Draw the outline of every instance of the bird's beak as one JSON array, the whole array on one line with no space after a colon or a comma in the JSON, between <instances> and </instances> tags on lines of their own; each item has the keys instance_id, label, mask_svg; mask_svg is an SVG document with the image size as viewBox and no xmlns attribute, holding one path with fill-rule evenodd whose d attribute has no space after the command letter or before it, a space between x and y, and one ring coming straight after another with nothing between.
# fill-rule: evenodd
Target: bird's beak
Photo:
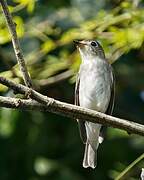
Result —
<instances>
[{"instance_id":1,"label":"bird's beak","mask_svg":"<svg viewBox=\"0 0 144 180\"><path fill-rule=\"evenodd\" d=\"M73 41L76 46L79 47L83 47L87 44L82 41L76 40Z\"/></svg>"}]
</instances>

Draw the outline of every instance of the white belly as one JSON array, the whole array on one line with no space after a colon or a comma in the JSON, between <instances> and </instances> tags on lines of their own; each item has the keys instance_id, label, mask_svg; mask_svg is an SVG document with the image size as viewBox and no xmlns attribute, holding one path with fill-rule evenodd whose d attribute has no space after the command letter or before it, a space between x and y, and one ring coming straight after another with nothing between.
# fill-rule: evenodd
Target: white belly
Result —
<instances>
[{"instance_id":1,"label":"white belly","mask_svg":"<svg viewBox=\"0 0 144 180\"><path fill-rule=\"evenodd\" d=\"M106 111L110 100L111 90L111 73L109 70L107 73L108 64L106 63L102 65L104 66L97 66L97 63L94 62L93 64L92 61L89 65L85 66L85 65L81 67L79 94L79 96L80 106L95 110L102 112L104 112Z\"/></svg>"}]
</instances>

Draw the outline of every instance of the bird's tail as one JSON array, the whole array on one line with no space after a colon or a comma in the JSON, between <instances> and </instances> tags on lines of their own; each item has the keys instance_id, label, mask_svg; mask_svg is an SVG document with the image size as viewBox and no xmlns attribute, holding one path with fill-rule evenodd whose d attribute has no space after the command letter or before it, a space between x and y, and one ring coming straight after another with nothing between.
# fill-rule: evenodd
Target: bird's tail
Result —
<instances>
[{"instance_id":1,"label":"bird's tail","mask_svg":"<svg viewBox=\"0 0 144 180\"><path fill-rule=\"evenodd\" d=\"M83 162L83 167L86 168L88 167L95 168L97 164L97 151L99 144L101 144L103 142L103 138L100 134L100 131L101 125L92 123L87 123L86 121L85 126L86 124L87 136L87 141L85 145L85 150Z\"/></svg>"},{"instance_id":2,"label":"bird's tail","mask_svg":"<svg viewBox=\"0 0 144 180\"><path fill-rule=\"evenodd\" d=\"M85 148L84 158L83 161L83 167L85 168L90 167L94 169L96 167L97 161L97 149L95 152L92 147L89 143L86 143Z\"/></svg>"},{"instance_id":3,"label":"bird's tail","mask_svg":"<svg viewBox=\"0 0 144 180\"><path fill-rule=\"evenodd\" d=\"M83 163L83 167L85 168L90 167L94 169L96 167L97 163L97 151L99 144L101 144L103 142L103 138L102 136L98 136L95 141L91 142L91 144L88 140L85 145L85 149Z\"/></svg>"}]
</instances>

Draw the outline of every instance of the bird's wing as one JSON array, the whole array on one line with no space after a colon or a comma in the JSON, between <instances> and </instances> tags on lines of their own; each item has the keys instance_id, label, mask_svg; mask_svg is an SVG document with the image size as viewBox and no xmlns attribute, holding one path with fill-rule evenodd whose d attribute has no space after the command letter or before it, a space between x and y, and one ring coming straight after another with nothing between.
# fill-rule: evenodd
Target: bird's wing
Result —
<instances>
[{"instance_id":1,"label":"bird's wing","mask_svg":"<svg viewBox=\"0 0 144 180\"><path fill-rule=\"evenodd\" d=\"M106 114L111 115L113 110L114 105L115 93L115 78L114 73L112 68L112 73L111 74L112 78L111 89L111 95L109 104L107 109Z\"/></svg>"},{"instance_id":2,"label":"bird's wing","mask_svg":"<svg viewBox=\"0 0 144 180\"><path fill-rule=\"evenodd\" d=\"M112 68L111 78L112 76L111 90L111 95L108 107L105 113L106 114L111 115L113 111L114 104L115 94L115 76ZM102 142L103 140L104 139L107 127L103 126L102 126L100 134L101 139L102 137Z\"/></svg>"},{"instance_id":3,"label":"bird's wing","mask_svg":"<svg viewBox=\"0 0 144 180\"><path fill-rule=\"evenodd\" d=\"M87 138L85 125L85 121L82 121L77 119L78 123L79 130L80 132L80 136L84 144L85 142L86 144ZM75 90L75 105L79 105L78 106L80 105L79 100L79 88L80 82L79 73L77 76Z\"/></svg>"}]
</instances>

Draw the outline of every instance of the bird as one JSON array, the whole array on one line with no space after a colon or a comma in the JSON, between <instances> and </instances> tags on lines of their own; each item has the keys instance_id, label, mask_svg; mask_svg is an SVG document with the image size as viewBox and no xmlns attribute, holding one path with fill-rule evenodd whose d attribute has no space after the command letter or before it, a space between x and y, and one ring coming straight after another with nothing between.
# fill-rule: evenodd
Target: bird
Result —
<instances>
[{"instance_id":1,"label":"bird","mask_svg":"<svg viewBox=\"0 0 144 180\"><path fill-rule=\"evenodd\" d=\"M78 74L77 75L75 89L75 105L94 110L107 114L111 115L113 110L115 93L115 83L113 70L111 65L105 57L105 54L103 48L97 40L73 40L76 46L80 53L81 61ZM83 162L83 168L88 168L89 167L93 169L97 166L97 152L99 145L103 142L104 136L104 128L101 124L89 122L84 120L78 120L78 125L82 141L85 145L85 148Z\"/></svg>"}]
</instances>

